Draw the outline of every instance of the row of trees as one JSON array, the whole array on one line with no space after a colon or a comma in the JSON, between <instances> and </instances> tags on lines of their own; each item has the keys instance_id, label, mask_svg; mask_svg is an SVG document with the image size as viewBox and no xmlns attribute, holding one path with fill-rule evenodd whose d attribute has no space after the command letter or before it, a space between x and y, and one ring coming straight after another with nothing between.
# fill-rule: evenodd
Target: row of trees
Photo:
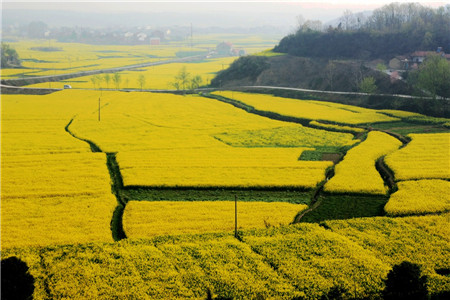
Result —
<instances>
[{"instance_id":1,"label":"row of trees","mask_svg":"<svg viewBox=\"0 0 450 300\"><path fill-rule=\"evenodd\" d=\"M173 82L170 84L177 90L191 90L199 88L202 84L203 81L201 76L199 75L191 75L188 71L187 73L187 69L184 65L175 77Z\"/></svg>"},{"instance_id":2,"label":"row of trees","mask_svg":"<svg viewBox=\"0 0 450 300\"><path fill-rule=\"evenodd\" d=\"M187 70L185 66L183 66L175 77L173 82L169 84L177 90L192 90L198 88L202 85L203 81L201 76L197 75L193 76ZM120 89L121 82L123 82L127 89L129 84L129 79L127 78L123 81L122 81L122 77L119 73L115 73L111 75L107 73L102 75L98 74L91 77L90 79L95 88L102 88L104 82L107 88L109 88L110 83L113 83L116 89ZM137 79L137 83L141 90L145 87L146 81L146 77L142 74L140 74Z\"/></svg>"}]
</instances>

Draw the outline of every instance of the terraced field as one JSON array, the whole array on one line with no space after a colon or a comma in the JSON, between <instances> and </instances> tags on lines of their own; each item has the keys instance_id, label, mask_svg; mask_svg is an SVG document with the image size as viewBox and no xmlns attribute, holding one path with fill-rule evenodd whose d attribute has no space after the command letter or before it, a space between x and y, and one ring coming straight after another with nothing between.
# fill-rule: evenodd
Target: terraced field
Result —
<instances>
[{"instance_id":1,"label":"terraced field","mask_svg":"<svg viewBox=\"0 0 450 300\"><path fill-rule=\"evenodd\" d=\"M394 111L385 112L329 103L232 92L216 93L241 103L237 107L213 98L164 94L67 90L43 96L2 95L2 258L16 256L26 262L35 281L34 299L95 298L206 299L208 291L215 297L281 299L295 298L319 299L339 287L347 298L376 298L381 294L386 276L392 266L406 260L419 264L428 279L427 288L434 296L450 291L450 281L446 273L450 267L450 240L445 161L448 156L448 130L438 134L413 134L408 138L389 131L405 121L420 126L411 119L420 116ZM233 236L236 198L237 202L238 227L237 238ZM441 167L437 172L426 168L427 163ZM276 113L275 119L266 117L260 111ZM384 132L368 129L383 125ZM291 117L290 122L282 121L283 117ZM406 163L413 158L419 164Z\"/></svg>"}]
</instances>

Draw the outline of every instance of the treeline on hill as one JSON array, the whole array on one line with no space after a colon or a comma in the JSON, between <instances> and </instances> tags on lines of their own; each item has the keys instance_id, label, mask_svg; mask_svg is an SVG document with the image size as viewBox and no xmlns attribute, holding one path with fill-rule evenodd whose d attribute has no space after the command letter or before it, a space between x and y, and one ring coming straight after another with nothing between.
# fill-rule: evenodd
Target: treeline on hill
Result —
<instances>
[{"instance_id":1,"label":"treeline on hill","mask_svg":"<svg viewBox=\"0 0 450 300\"><path fill-rule=\"evenodd\" d=\"M396 55L410 53L416 50L435 50L440 46L450 52L450 5L436 9L425 7L417 3L392 3L376 10L368 17L361 13L356 15L347 10L341 18L338 26L334 27L330 26L323 32L320 21L308 21L304 22L300 20L298 30L282 39L273 51L299 56L331 58L356 58L360 59L391 58Z\"/></svg>"}]
</instances>

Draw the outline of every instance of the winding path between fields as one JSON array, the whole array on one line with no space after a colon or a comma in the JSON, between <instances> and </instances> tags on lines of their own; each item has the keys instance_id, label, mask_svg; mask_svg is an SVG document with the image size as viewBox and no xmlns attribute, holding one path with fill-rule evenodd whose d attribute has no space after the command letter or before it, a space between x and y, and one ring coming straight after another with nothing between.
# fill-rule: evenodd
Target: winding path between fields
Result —
<instances>
[{"instance_id":1,"label":"winding path between fields","mask_svg":"<svg viewBox=\"0 0 450 300\"><path fill-rule=\"evenodd\" d=\"M77 116L74 116L65 127L65 131L69 133L73 137L84 142L88 143L90 147L92 152L105 153L107 161L106 163L108 171L110 176L111 182L111 193L115 196L117 201L117 205L113 213L110 225L114 241L118 241L127 238L123 228L123 215L126 203L126 202L121 195L120 191L123 187L123 179L116 158L116 152L105 152L100 149L100 147L93 142L89 140L81 138L76 135L70 130L70 126L75 118Z\"/></svg>"},{"instance_id":2,"label":"winding path between fields","mask_svg":"<svg viewBox=\"0 0 450 300\"><path fill-rule=\"evenodd\" d=\"M312 120L281 115L273 112L257 110L252 106L248 105L237 100L221 96L209 94L204 94L203 96L223 102L257 115L277 120L288 122L298 123L306 127L317 128L308 124ZM343 153L338 161L334 163L332 167L327 171L325 180L318 184L315 190L308 208L297 215L292 223L299 223L306 214L316 209L321 205L322 201L319 196L320 196L327 181L334 176L334 169L337 164L344 159L346 153ZM393 172L384 162L384 155L376 160L375 166L381 177L389 189L388 193L390 194L396 191L397 189ZM377 130L390 135L402 142L401 148L405 147L410 141L410 139L402 135L384 130ZM373 130L370 128L366 128L358 127L368 131ZM323 130L328 130L325 128L320 128ZM342 132L347 132L349 131L342 130ZM303 90L307 92L312 90ZM292 89L296 91L300 89ZM356 138L356 133L354 133L354 134Z\"/></svg>"}]
</instances>

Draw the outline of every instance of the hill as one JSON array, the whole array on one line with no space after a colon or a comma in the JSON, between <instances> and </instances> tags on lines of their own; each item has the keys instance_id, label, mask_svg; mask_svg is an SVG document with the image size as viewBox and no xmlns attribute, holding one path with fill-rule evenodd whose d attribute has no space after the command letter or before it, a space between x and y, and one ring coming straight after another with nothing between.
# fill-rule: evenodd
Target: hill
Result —
<instances>
[{"instance_id":1,"label":"hill","mask_svg":"<svg viewBox=\"0 0 450 300\"><path fill-rule=\"evenodd\" d=\"M388 75L365 66L361 61L351 60L342 60L330 61L326 59L303 57L299 57L291 55L280 55L282 56L264 57L241 57L226 70L220 73L211 81L211 85L217 87L227 87L247 85L255 85L278 86L331 91L358 92L360 83L363 78L370 77L375 77L377 88L377 93L392 94L412 94L413 90L408 84L402 81L398 81L392 82Z\"/></svg>"}]
</instances>

